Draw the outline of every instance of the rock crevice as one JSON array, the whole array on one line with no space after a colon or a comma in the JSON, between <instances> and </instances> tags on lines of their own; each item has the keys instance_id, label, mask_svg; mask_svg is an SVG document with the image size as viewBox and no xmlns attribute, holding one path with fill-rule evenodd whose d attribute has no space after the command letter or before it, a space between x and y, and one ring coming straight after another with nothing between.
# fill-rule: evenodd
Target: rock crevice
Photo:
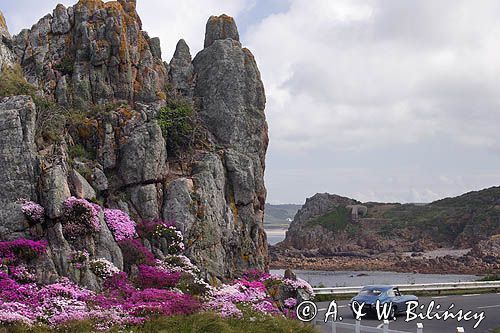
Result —
<instances>
[{"instance_id":1,"label":"rock crevice","mask_svg":"<svg viewBox=\"0 0 500 333\"><path fill-rule=\"evenodd\" d=\"M37 136L41 131L35 123L37 108L30 97L16 96L0 101L0 131L6 133L0 139L1 156L0 187L0 240L28 234L29 224L21 212L17 199L22 198L38 202L45 208L46 222L36 233L49 241L50 256L41 266L47 269L42 278L48 281L59 275L65 275L94 289L99 287L94 277L77 275L69 268L67 258L75 245L64 237L61 227L65 199L72 196L97 202L103 207L123 210L138 222L162 219L175 222L186 238L186 253L205 273L207 278L223 279L237 275L248 269L268 269L267 244L263 224L263 215L266 192L264 181L265 157L268 143L264 89L255 60L249 50L242 48L234 20L226 15L210 18L207 24L205 49L192 59L188 45L181 39L169 64L163 63L158 39L149 37L143 30L134 1L103 2L99 0L81 0L72 7L57 6L52 13L42 18L31 28L12 38L11 63L20 65L28 82L36 86L38 98L45 100L43 117L64 117L64 122L51 133L57 140ZM92 256L102 256L121 268L123 255L101 217L103 227L99 233L79 243L77 248L87 248ZM3 24L0 19L0 35L10 38ZM3 50L8 46L0 44L0 61L5 61ZM175 142L177 150L173 155L168 148ZM184 108L180 117L178 107Z\"/></svg>"}]
</instances>

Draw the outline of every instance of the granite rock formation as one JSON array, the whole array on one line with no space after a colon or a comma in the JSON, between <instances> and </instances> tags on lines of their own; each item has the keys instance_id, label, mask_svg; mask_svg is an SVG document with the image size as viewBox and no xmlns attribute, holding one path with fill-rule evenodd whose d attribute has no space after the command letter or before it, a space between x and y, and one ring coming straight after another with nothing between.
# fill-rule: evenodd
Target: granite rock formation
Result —
<instances>
[{"instance_id":1,"label":"granite rock formation","mask_svg":"<svg viewBox=\"0 0 500 333\"><path fill-rule=\"evenodd\" d=\"M14 62L14 56L12 50L12 41L11 36L7 28L6 22L2 12L0 10L0 70L4 65L11 66Z\"/></svg>"},{"instance_id":2,"label":"granite rock formation","mask_svg":"<svg viewBox=\"0 0 500 333\"><path fill-rule=\"evenodd\" d=\"M0 239L11 239L18 235L43 237L49 241L50 255L39 264L41 280L48 281L61 274L95 289L99 287L92 274L77 274L68 267L67 258L73 247L89 249L91 256L107 258L120 268L123 264L122 254L101 216L102 231L75 244L64 238L61 228L62 202L70 196L92 200L105 207L121 209L137 220L174 220L185 236L187 254L209 279L225 279L252 268L268 269L267 245L263 222L266 193L264 181L265 157L268 143L264 89L255 60L250 51L242 47L234 20L226 15L210 18L207 24L205 48L192 61L188 45L180 40L170 64L163 63L158 38L151 38L143 31L134 0L103 2L99 0L81 0L70 8L59 5L31 28L10 39L9 54L21 67L27 81L36 88L35 105L31 97L21 96L4 98L0 103L1 156L0 187ZM44 205L46 217L43 227L32 230L20 211L18 201L21 197ZM162 117L177 106L188 108L189 124L178 124L179 119L162 123ZM190 137L178 144L175 153L168 150L169 143L179 140L171 126L184 126ZM161 245L144 242L161 255ZM0 34L10 37L1 19ZM0 59L8 59L3 56L4 44L0 44ZM52 126L56 129L44 135Z\"/></svg>"},{"instance_id":3,"label":"granite rock formation","mask_svg":"<svg viewBox=\"0 0 500 333\"><path fill-rule=\"evenodd\" d=\"M5 97L0 102L0 163L1 167L0 178L0 235L5 239L13 239L23 235L28 227L28 223L21 211L18 199L38 200L36 188L38 175L38 166L36 154L36 146L34 140L36 112L35 105L29 97L23 96Z\"/></svg>"},{"instance_id":4,"label":"granite rock formation","mask_svg":"<svg viewBox=\"0 0 500 333\"><path fill-rule=\"evenodd\" d=\"M297 249L330 248L346 243L347 239L343 234L330 230L320 223L309 223L316 218L323 216L339 208L345 208L345 207L358 204L358 202L352 199L326 193L319 193L307 199L305 203L295 216L286 235L283 245L292 247ZM348 216L350 219L350 212Z\"/></svg>"},{"instance_id":5,"label":"granite rock formation","mask_svg":"<svg viewBox=\"0 0 500 333\"><path fill-rule=\"evenodd\" d=\"M81 0L75 6L67 8L59 4L50 15L45 16L29 30L24 30L13 40L17 56L23 68L28 81L42 89L45 95L54 98L60 105L75 105L83 107L93 103L100 104L118 100L130 102L136 101L153 102L164 94L168 71L161 59L156 40L150 38L142 29L142 25L135 8L135 1L124 0L105 2L98 0Z\"/></svg>"},{"instance_id":6,"label":"granite rock formation","mask_svg":"<svg viewBox=\"0 0 500 333\"><path fill-rule=\"evenodd\" d=\"M415 252L419 253L440 248L468 249L480 246L487 248L494 245L494 240L488 238L500 233L500 187L494 187L472 192L453 198L448 198L425 204L376 203L372 202L361 204L355 200L328 194L318 194L308 199L291 224L285 239L279 246L307 251L314 250L320 255L333 256L344 254L370 255L389 252ZM487 256L479 251L477 257Z\"/></svg>"}]
</instances>

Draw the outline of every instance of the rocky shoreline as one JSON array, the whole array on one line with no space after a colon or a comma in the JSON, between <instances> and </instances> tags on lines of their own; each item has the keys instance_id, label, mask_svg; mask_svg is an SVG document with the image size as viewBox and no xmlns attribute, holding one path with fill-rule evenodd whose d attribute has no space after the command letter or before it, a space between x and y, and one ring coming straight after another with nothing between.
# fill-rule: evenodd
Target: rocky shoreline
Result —
<instances>
[{"instance_id":1,"label":"rocky shoreline","mask_svg":"<svg viewBox=\"0 0 500 333\"><path fill-rule=\"evenodd\" d=\"M468 252L462 255L447 254L439 256L427 256L426 252L400 253L388 252L371 255L351 252L338 253L333 255L322 255L312 250L310 251L299 250L277 246L270 246L270 269L285 269L290 268L304 270L345 271L379 271L408 272L424 274L459 274L488 275L500 271L500 252L488 251L496 249L490 241L480 244Z\"/></svg>"}]
</instances>

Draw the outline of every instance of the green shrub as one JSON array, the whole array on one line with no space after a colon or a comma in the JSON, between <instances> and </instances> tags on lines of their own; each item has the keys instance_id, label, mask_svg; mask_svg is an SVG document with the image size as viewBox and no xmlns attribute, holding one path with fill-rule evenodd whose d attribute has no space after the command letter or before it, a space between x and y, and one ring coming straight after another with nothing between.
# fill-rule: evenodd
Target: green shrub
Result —
<instances>
[{"instance_id":1,"label":"green shrub","mask_svg":"<svg viewBox=\"0 0 500 333\"><path fill-rule=\"evenodd\" d=\"M193 106L187 101L180 99L176 99L168 102L166 106L161 108L157 120L167 144L167 148L168 152L174 155L177 155L179 149L184 148L189 148L193 140L193 135L195 126L193 116Z\"/></svg>"},{"instance_id":2,"label":"green shrub","mask_svg":"<svg viewBox=\"0 0 500 333\"><path fill-rule=\"evenodd\" d=\"M81 160L93 160L96 158L95 157L92 153L87 151L83 145L79 144L78 144L69 148L69 155L71 159L75 159L77 158Z\"/></svg>"},{"instance_id":3,"label":"green shrub","mask_svg":"<svg viewBox=\"0 0 500 333\"><path fill-rule=\"evenodd\" d=\"M73 73L73 71L74 63L72 59L68 57L64 57L61 61L54 66L56 70L57 70L63 75L72 75Z\"/></svg>"}]
</instances>

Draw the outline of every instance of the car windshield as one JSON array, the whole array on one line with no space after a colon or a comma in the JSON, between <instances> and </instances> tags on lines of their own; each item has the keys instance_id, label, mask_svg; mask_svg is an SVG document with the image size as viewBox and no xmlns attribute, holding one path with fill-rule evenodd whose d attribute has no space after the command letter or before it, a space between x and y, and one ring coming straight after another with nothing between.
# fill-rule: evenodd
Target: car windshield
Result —
<instances>
[{"instance_id":1,"label":"car windshield","mask_svg":"<svg viewBox=\"0 0 500 333\"><path fill-rule=\"evenodd\" d=\"M366 288L368 289L362 289L359 293L358 295L367 296L378 296L382 294L382 292L380 289L368 288L370 289Z\"/></svg>"}]
</instances>

